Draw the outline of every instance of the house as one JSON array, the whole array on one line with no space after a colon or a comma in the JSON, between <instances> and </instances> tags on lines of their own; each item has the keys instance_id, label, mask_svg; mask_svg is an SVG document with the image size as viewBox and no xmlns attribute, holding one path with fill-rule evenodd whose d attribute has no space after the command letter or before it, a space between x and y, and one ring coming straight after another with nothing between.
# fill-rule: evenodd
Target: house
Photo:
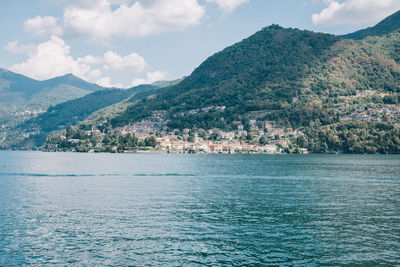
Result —
<instances>
[{"instance_id":1,"label":"house","mask_svg":"<svg viewBox=\"0 0 400 267\"><path fill-rule=\"evenodd\" d=\"M227 132L226 135L226 139L231 140L233 140L235 137L235 133L233 132Z\"/></svg>"}]
</instances>

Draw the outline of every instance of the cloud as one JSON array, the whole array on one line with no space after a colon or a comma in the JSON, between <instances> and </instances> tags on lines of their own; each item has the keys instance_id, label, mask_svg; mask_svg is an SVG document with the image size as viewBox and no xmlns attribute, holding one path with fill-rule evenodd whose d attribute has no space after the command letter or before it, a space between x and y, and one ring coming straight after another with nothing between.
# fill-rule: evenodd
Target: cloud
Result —
<instances>
[{"instance_id":1,"label":"cloud","mask_svg":"<svg viewBox=\"0 0 400 267\"><path fill-rule=\"evenodd\" d=\"M45 0L48 2L53 4L57 4L62 6L71 5L83 7L88 8L90 8L98 4L104 0ZM127 4L132 1L130 0L108 0L109 3L113 5L122 4Z\"/></svg>"},{"instance_id":2,"label":"cloud","mask_svg":"<svg viewBox=\"0 0 400 267\"><path fill-rule=\"evenodd\" d=\"M155 82L163 80L167 75L167 73L162 71L156 71L154 72L149 72L146 74L146 78L143 79L139 78L133 80L131 85L134 86L136 86L142 84L151 84Z\"/></svg>"},{"instance_id":3,"label":"cloud","mask_svg":"<svg viewBox=\"0 0 400 267\"><path fill-rule=\"evenodd\" d=\"M133 53L127 56L123 57L119 56L116 52L109 51L104 54L103 58L105 65L105 69L120 70L131 70L135 72L139 72L143 71L146 67L146 63L144 59L142 57L135 53Z\"/></svg>"},{"instance_id":4,"label":"cloud","mask_svg":"<svg viewBox=\"0 0 400 267\"><path fill-rule=\"evenodd\" d=\"M102 39L106 40L116 36L140 37L174 31L179 31L195 25L199 24L205 16L206 12L205 6L201 5L198 0L46 0L49 2L63 6L63 16L59 19L50 16L42 17L39 16L25 21L25 27L26 31L40 36L48 36L52 35L61 36L65 38L74 37L82 37L97 41ZM239 6L251 0L206 0L207 3L213 3L218 5L220 9L227 13L231 13Z\"/></svg>"},{"instance_id":5,"label":"cloud","mask_svg":"<svg viewBox=\"0 0 400 267\"><path fill-rule=\"evenodd\" d=\"M112 87L123 87L122 83L113 83L108 75L103 77L103 71L117 71L124 70L131 74L144 72L148 65L142 57L135 53L130 54L126 56L121 56L112 51L108 51L101 56L95 56L89 55L75 59L70 54L70 46L66 44L64 40L56 36L52 36L49 40L38 45L32 49L26 61L9 67L11 70L39 80L43 80L71 73L90 82L95 82L103 86ZM155 81L166 76L162 73L157 71L147 74L146 81ZM22 46L18 46L17 41L7 44L6 48L12 50L19 50Z\"/></svg>"},{"instance_id":6,"label":"cloud","mask_svg":"<svg viewBox=\"0 0 400 267\"><path fill-rule=\"evenodd\" d=\"M36 47L35 46L34 44L20 45L19 46L18 41L12 41L14 42L9 42L5 47L4 45L4 49L14 54L30 54L34 52Z\"/></svg>"},{"instance_id":7,"label":"cloud","mask_svg":"<svg viewBox=\"0 0 400 267\"><path fill-rule=\"evenodd\" d=\"M78 58L78 62L85 64L92 65L99 65L103 63L104 61L102 57L97 57L90 55L88 55L82 58Z\"/></svg>"},{"instance_id":8,"label":"cloud","mask_svg":"<svg viewBox=\"0 0 400 267\"><path fill-rule=\"evenodd\" d=\"M89 65L85 64L81 64L70 55L70 48L60 37L52 36L50 40L38 45L35 52L30 55L27 61L11 66L11 70L37 79L42 80L70 73L72 73L78 76L83 77L90 72L91 69Z\"/></svg>"},{"instance_id":9,"label":"cloud","mask_svg":"<svg viewBox=\"0 0 400 267\"><path fill-rule=\"evenodd\" d=\"M79 5L75 4L67 7L64 11L63 18L63 26L66 33L70 35L87 36L104 39L110 38L113 36L124 36L135 37L151 35L171 31L181 30L199 23L205 14L205 8L199 4L197 0L161 0L147 1L143 5L141 1L136 1L130 6L127 1L119 1L101 0L99 1L80 1ZM115 7L114 4L120 4Z\"/></svg>"},{"instance_id":10,"label":"cloud","mask_svg":"<svg viewBox=\"0 0 400 267\"><path fill-rule=\"evenodd\" d=\"M24 23L24 27L26 32L39 36L54 35L60 36L62 34L62 30L60 26L58 26L56 18L51 16L44 16L46 17L37 16L37 17L30 19L26 20Z\"/></svg>"},{"instance_id":11,"label":"cloud","mask_svg":"<svg viewBox=\"0 0 400 267\"><path fill-rule=\"evenodd\" d=\"M96 56L88 55L82 58L78 58L78 62L83 64L94 65L103 65L103 69L108 70L126 70L134 72L140 72L144 71L147 66L147 64L144 59L144 58L137 54L138 53L133 53L126 56L121 56L115 52L111 51L107 51L103 56Z\"/></svg>"},{"instance_id":12,"label":"cloud","mask_svg":"<svg viewBox=\"0 0 400 267\"><path fill-rule=\"evenodd\" d=\"M324 0L329 6L320 12L312 15L312 20L314 24L327 25L347 25L353 27L364 27L373 25L400 9L400 1L396 0L347 0L341 3L335 0Z\"/></svg>"},{"instance_id":13,"label":"cloud","mask_svg":"<svg viewBox=\"0 0 400 267\"><path fill-rule=\"evenodd\" d=\"M214 3L218 5L220 9L224 11L225 12L230 13L232 12L239 6L250 1L251 0L207 0L208 3Z\"/></svg>"},{"instance_id":14,"label":"cloud","mask_svg":"<svg viewBox=\"0 0 400 267\"><path fill-rule=\"evenodd\" d=\"M110 77L104 77L100 79L97 82L98 85L105 87L113 87L120 88L125 87L120 83L113 83Z\"/></svg>"}]
</instances>

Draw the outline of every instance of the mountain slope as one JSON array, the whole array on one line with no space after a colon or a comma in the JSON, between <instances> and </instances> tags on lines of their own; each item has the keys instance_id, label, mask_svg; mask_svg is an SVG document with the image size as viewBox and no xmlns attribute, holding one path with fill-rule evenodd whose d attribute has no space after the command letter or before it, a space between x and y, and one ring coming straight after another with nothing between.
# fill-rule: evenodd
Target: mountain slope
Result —
<instances>
[{"instance_id":1,"label":"mountain slope","mask_svg":"<svg viewBox=\"0 0 400 267\"><path fill-rule=\"evenodd\" d=\"M2 142L0 140L0 148L8 148L31 149L43 145L47 138L53 131L64 130L70 125L76 125L81 124L84 126L83 122L90 117L90 121L103 122L107 118L114 114L118 114L124 110L129 103L137 102L151 95L160 93L165 88L161 87L164 84L176 84L178 81L169 81L171 82L156 83L159 85L141 85L127 89L107 89L89 94L82 97L64 102L54 106L50 106L47 111L24 122L9 129L8 134L4 136Z\"/></svg>"},{"instance_id":2,"label":"mountain slope","mask_svg":"<svg viewBox=\"0 0 400 267\"><path fill-rule=\"evenodd\" d=\"M399 11L388 17L373 27L372 27L365 29L346 35L346 37L348 37L354 39L361 39L372 36L383 36L388 34L399 30L400 26L400 11Z\"/></svg>"},{"instance_id":3,"label":"mountain slope","mask_svg":"<svg viewBox=\"0 0 400 267\"><path fill-rule=\"evenodd\" d=\"M93 83L89 83L77 77L72 74L68 74L63 76L57 77L41 82L44 88L45 87L55 87L61 84L73 86L79 88L85 88L85 90L91 91L93 92L103 90L104 88L98 85Z\"/></svg>"},{"instance_id":4,"label":"mountain slope","mask_svg":"<svg viewBox=\"0 0 400 267\"><path fill-rule=\"evenodd\" d=\"M377 94L396 94L400 93L400 32L400 12L397 12L374 27L348 36L338 36L295 29L286 29L275 25L265 28L248 38L212 56L203 63L188 77L176 86L172 86L156 97L133 105L127 109L125 113L112 120L113 125L118 126L140 120L150 115L155 110L167 110L171 128L191 128L195 126L205 128L231 128L233 121L250 116L252 112L263 114L266 119L271 118L277 119L284 109L291 109L296 103L306 109L310 107L309 103L324 103L328 97L337 102L344 98L357 95L364 91L372 90ZM222 112L214 112L211 117L210 112L196 112L202 108L219 106L227 108ZM311 119L299 123L294 120L280 118L286 125L293 124L300 126L309 124ZM325 121L332 122L334 116L337 120L339 116L335 115ZM321 105L320 109L328 110Z\"/></svg>"},{"instance_id":5,"label":"mountain slope","mask_svg":"<svg viewBox=\"0 0 400 267\"><path fill-rule=\"evenodd\" d=\"M29 120L20 126L21 130L31 129L31 131L36 129L37 127L40 132L45 134L61 128L65 128L69 125L74 125L78 122L84 120L94 112L122 101L131 97L136 94L153 90L158 87L150 85L141 85L127 90L119 89L108 89L92 93L80 98L68 101L51 107L44 113L35 118Z\"/></svg>"},{"instance_id":6,"label":"mountain slope","mask_svg":"<svg viewBox=\"0 0 400 267\"><path fill-rule=\"evenodd\" d=\"M38 81L27 77L4 69L0 69L0 112L1 110L0 120L12 116L15 112L34 111L45 109L49 106L64 102L76 98L81 97L92 92L103 90L104 88L95 84L89 83L72 75L71 74L43 81Z\"/></svg>"},{"instance_id":7,"label":"mountain slope","mask_svg":"<svg viewBox=\"0 0 400 267\"><path fill-rule=\"evenodd\" d=\"M23 75L14 73L5 69L0 68L0 91L6 91L11 92L20 93L26 96L32 95L40 91L41 87L41 82L27 77Z\"/></svg>"},{"instance_id":8,"label":"mountain slope","mask_svg":"<svg viewBox=\"0 0 400 267\"><path fill-rule=\"evenodd\" d=\"M152 110L168 110L171 115L187 110L202 108L209 106L226 106L229 112L239 114L250 111L264 109L270 109L280 101L290 101L301 93L303 88L302 79L308 76L311 68L316 65L329 60L330 56L328 52L331 46L343 38L336 36L292 29L285 29L279 26L273 25L236 44L209 58L196 69L192 74L177 85L171 87L155 98L149 101L140 103L129 108L127 112L113 121L114 125L122 125L142 118L149 115Z\"/></svg>"}]
</instances>

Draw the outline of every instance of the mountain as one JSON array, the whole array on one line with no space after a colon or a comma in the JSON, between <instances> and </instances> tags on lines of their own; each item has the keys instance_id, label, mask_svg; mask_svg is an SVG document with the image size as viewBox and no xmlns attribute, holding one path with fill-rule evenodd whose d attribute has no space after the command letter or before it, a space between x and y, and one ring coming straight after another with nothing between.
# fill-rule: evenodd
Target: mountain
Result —
<instances>
[{"instance_id":1,"label":"mountain","mask_svg":"<svg viewBox=\"0 0 400 267\"><path fill-rule=\"evenodd\" d=\"M176 84L181 80L176 80L174 81L165 81L147 85L147 84L137 86L127 89L106 89L89 94L82 97L67 101L54 106L50 106L47 111L19 125L19 129L22 131L38 131L44 134L50 133L51 131L63 129L70 125L75 125L89 118L89 116L96 117L94 113L98 114L102 110L106 108L109 113L115 112L109 107L113 107L117 110L121 108L118 104L125 106L131 103L139 101L151 95L159 94L164 89L164 85L172 85ZM97 120L104 120L101 115Z\"/></svg>"},{"instance_id":2,"label":"mountain","mask_svg":"<svg viewBox=\"0 0 400 267\"><path fill-rule=\"evenodd\" d=\"M342 151L349 153L400 153L400 24L400 13L397 12L374 27L348 35L339 36L296 29L287 29L274 24L210 57L179 83L163 83L164 87L149 88L136 91L126 98L126 92L114 90L93 94L49 108L49 111L21 125L20 129L30 131L28 141L39 145L51 130L64 129L68 124L89 127L105 121L115 127L129 124L161 114L166 114L163 120L170 129L207 129L217 128L224 131L236 131L238 122L248 130L256 123L261 126L267 120L290 131L294 129L301 134L300 140L290 140L292 146L305 147L313 152Z\"/></svg>"},{"instance_id":3,"label":"mountain","mask_svg":"<svg viewBox=\"0 0 400 267\"><path fill-rule=\"evenodd\" d=\"M361 39L372 36L383 36L399 30L400 26L400 10L382 21L373 27L372 27L358 31L354 33L348 34L347 37L355 39Z\"/></svg>"},{"instance_id":4,"label":"mountain","mask_svg":"<svg viewBox=\"0 0 400 267\"><path fill-rule=\"evenodd\" d=\"M72 74L66 74L66 75L58 77L43 81L42 83L44 87L55 87L61 84L72 86L79 88L85 88L85 90L91 91L93 92L102 90L105 88L93 83L89 83L84 80L77 77Z\"/></svg>"},{"instance_id":5,"label":"mountain","mask_svg":"<svg viewBox=\"0 0 400 267\"><path fill-rule=\"evenodd\" d=\"M150 101L140 103L129 108L126 113L117 118L112 122L116 125L122 125L148 116L152 110L167 110L171 116L180 112L211 106L226 106L229 113L237 115L254 110L270 109L280 101L290 101L304 90L302 82L310 73L313 67L329 60L330 56L328 52L333 45L343 38L332 35L302 31L295 29L285 29L277 25L273 25L234 45L212 56L199 66L192 74L177 85L171 87ZM137 112L141 110L146 112Z\"/></svg>"},{"instance_id":6,"label":"mountain","mask_svg":"<svg viewBox=\"0 0 400 267\"><path fill-rule=\"evenodd\" d=\"M50 107L46 112L39 115L38 116L27 121L21 125L21 129L31 129L38 128L43 133L48 133L52 131L64 128L69 125L75 125L76 123L84 120L94 112L125 100L130 99L135 95L136 96L144 92L152 92L158 87L151 85L141 85L128 89L108 89L92 93L80 98L75 99Z\"/></svg>"},{"instance_id":7,"label":"mountain","mask_svg":"<svg viewBox=\"0 0 400 267\"><path fill-rule=\"evenodd\" d=\"M168 125L171 129L191 128L234 130L236 120L248 126L250 120L264 121L271 120L283 127L301 129L305 134L311 151L339 150L351 153L400 153L399 123L400 81L400 13L397 12L374 27L344 36L338 36L295 29L286 29L276 25L265 28L246 39L210 57L180 83L165 90L156 96L131 105L124 112L110 121L115 126L121 126L144 119L157 110L166 110Z\"/></svg>"},{"instance_id":8,"label":"mountain","mask_svg":"<svg viewBox=\"0 0 400 267\"><path fill-rule=\"evenodd\" d=\"M129 104L139 101L151 95L158 94L164 89L163 85L172 85L178 83L180 80L165 82L159 82L152 85L141 85L127 89L106 89L88 94L82 97L71 100L49 107L46 111L15 126L9 128L7 134L0 143L0 148L16 148L29 149L43 145L49 135L54 131L65 130L67 126L80 124L85 125L85 120L89 119L94 122L99 123L124 111Z\"/></svg>"},{"instance_id":9,"label":"mountain","mask_svg":"<svg viewBox=\"0 0 400 267\"><path fill-rule=\"evenodd\" d=\"M139 103L128 108L126 112L113 120L113 125L118 126L142 119L155 110L167 110L171 120L170 126L174 128L190 128L196 125L203 128L232 126L232 122L252 112L259 112L275 118L282 115L282 107L291 107L294 102L309 103L330 98L348 97L369 90L381 93L398 93L400 89L399 44L400 34L397 30L388 35L361 40L350 39L345 37L294 29L286 29L273 25L234 45L212 56L199 66L192 74L177 85L170 88L149 101ZM187 116L176 116L181 113L213 106L226 106L225 113L215 113L210 118L210 112ZM285 124L301 125L305 122L299 123L292 119Z\"/></svg>"},{"instance_id":10,"label":"mountain","mask_svg":"<svg viewBox=\"0 0 400 267\"><path fill-rule=\"evenodd\" d=\"M50 106L83 96L92 92L103 90L104 88L95 84L89 83L71 74L43 81L34 80L23 75L14 73L4 69L0 69L0 110L1 112L0 119L8 118L17 112L34 111L39 111L45 109Z\"/></svg>"}]
</instances>

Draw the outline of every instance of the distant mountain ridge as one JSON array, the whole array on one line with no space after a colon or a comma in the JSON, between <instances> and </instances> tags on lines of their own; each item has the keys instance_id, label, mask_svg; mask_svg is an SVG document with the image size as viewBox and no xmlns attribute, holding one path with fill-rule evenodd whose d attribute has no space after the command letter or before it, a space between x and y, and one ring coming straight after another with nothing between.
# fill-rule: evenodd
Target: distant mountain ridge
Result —
<instances>
[{"instance_id":1,"label":"distant mountain ridge","mask_svg":"<svg viewBox=\"0 0 400 267\"><path fill-rule=\"evenodd\" d=\"M38 110L45 109L51 105L55 105L72 99L81 97L90 93L106 89L98 85L87 82L71 74L42 81L35 80L20 74L15 73L5 69L0 69L0 112L1 110L0 119L8 116L13 113L28 110Z\"/></svg>"},{"instance_id":2,"label":"distant mountain ridge","mask_svg":"<svg viewBox=\"0 0 400 267\"><path fill-rule=\"evenodd\" d=\"M59 85L62 84L73 86L79 88L85 88L85 89L93 92L103 90L105 88L94 83L90 83L80 78L79 78L72 74L67 74L65 75L46 80L41 82L44 86L50 87L54 87Z\"/></svg>"},{"instance_id":3,"label":"distant mountain ridge","mask_svg":"<svg viewBox=\"0 0 400 267\"><path fill-rule=\"evenodd\" d=\"M18 92L28 96L32 95L38 92L44 88L51 87L55 87L61 85L61 84L73 86L79 88L84 88L89 91L97 91L105 89L97 84L87 82L77 77L72 74L68 74L46 80L41 81L30 78L21 74L15 73L4 68L0 68L0 89L4 90L8 90L12 92Z\"/></svg>"}]
</instances>

